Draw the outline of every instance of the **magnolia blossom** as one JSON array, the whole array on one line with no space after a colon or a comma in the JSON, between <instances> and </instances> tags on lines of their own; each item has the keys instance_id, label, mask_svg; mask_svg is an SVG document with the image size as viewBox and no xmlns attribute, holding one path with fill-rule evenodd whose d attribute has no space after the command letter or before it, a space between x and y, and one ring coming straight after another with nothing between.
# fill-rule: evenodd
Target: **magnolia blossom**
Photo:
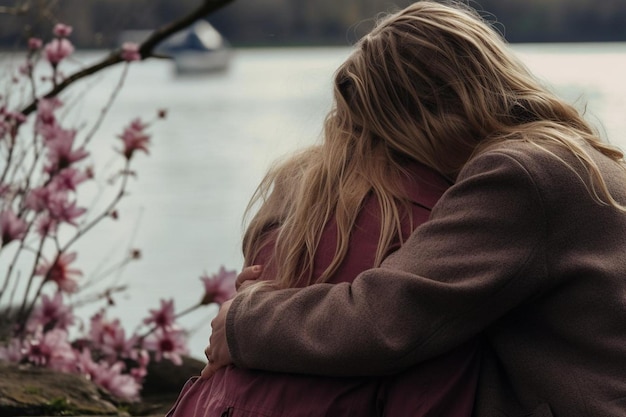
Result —
<instances>
[{"instance_id":1,"label":"magnolia blossom","mask_svg":"<svg viewBox=\"0 0 626 417\"><path fill-rule=\"evenodd\" d=\"M143 320L144 324L149 324L154 323L157 327L164 328L169 328L173 327L175 319L174 308L174 302L173 298L168 301L162 299L160 300L161 308L157 310L153 309L149 310L150 315L151 316Z\"/></svg>"},{"instance_id":2,"label":"magnolia blossom","mask_svg":"<svg viewBox=\"0 0 626 417\"><path fill-rule=\"evenodd\" d=\"M44 49L44 53L47 60L54 66L58 65L61 61L70 55L74 52L74 47L70 41L64 38L59 39L54 39L47 44Z\"/></svg>"},{"instance_id":3,"label":"magnolia blossom","mask_svg":"<svg viewBox=\"0 0 626 417\"><path fill-rule=\"evenodd\" d=\"M79 171L73 168L65 168L56 175L53 180L53 186L56 190L63 191L68 191L70 190L75 192L77 185L90 178L86 172Z\"/></svg>"},{"instance_id":4,"label":"magnolia blossom","mask_svg":"<svg viewBox=\"0 0 626 417\"><path fill-rule=\"evenodd\" d=\"M70 325L74 323L74 316L71 307L63 304L63 299L61 291L57 291L52 298L45 294L41 296L41 303L33 312L30 317L28 327L33 330L40 327L47 330L50 328L55 328L63 330L67 330Z\"/></svg>"},{"instance_id":5,"label":"magnolia blossom","mask_svg":"<svg viewBox=\"0 0 626 417\"><path fill-rule=\"evenodd\" d=\"M129 160L133 155L135 151L140 150L148 154L148 143L150 138L151 137L144 132L146 125L142 123L140 119L134 119L128 127L125 128L123 132L119 137L123 142L124 148L121 153Z\"/></svg>"},{"instance_id":6,"label":"magnolia blossom","mask_svg":"<svg viewBox=\"0 0 626 417\"><path fill-rule=\"evenodd\" d=\"M54 35L61 38L63 37L67 37L71 34L73 29L71 26L60 23L59 23L54 26L53 31Z\"/></svg>"},{"instance_id":7,"label":"magnolia blossom","mask_svg":"<svg viewBox=\"0 0 626 417\"><path fill-rule=\"evenodd\" d=\"M0 345L0 359L9 362L18 363L23 360L24 354L24 347L22 342L18 339L11 339L9 343L6 346Z\"/></svg>"},{"instance_id":8,"label":"magnolia blossom","mask_svg":"<svg viewBox=\"0 0 626 417\"><path fill-rule=\"evenodd\" d=\"M28 227L25 221L17 217L11 209L8 209L0 212L0 231L1 245L4 246L13 240L18 240L24 237Z\"/></svg>"},{"instance_id":9,"label":"magnolia blossom","mask_svg":"<svg viewBox=\"0 0 626 417\"><path fill-rule=\"evenodd\" d=\"M8 195L12 192L12 188L10 184L0 184L0 197L4 197Z\"/></svg>"},{"instance_id":10,"label":"magnolia blossom","mask_svg":"<svg viewBox=\"0 0 626 417\"><path fill-rule=\"evenodd\" d=\"M8 111L10 112L5 112L5 117L6 115L7 120L13 120L15 124L20 124L25 122L26 121L26 117L23 113L19 112L18 112Z\"/></svg>"},{"instance_id":11,"label":"magnolia blossom","mask_svg":"<svg viewBox=\"0 0 626 417\"><path fill-rule=\"evenodd\" d=\"M38 131L41 127L41 125L56 125L56 118L54 113L58 108L62 106L62 102L58 98L54 97L48 99L44 98L40 99L37 104L37 123Z\"/></svg>"},{"instance_id":12,"label":"magnolia blossom","mask_svg":"<svg viewBox=\"0 0 626 417\"><path fill-rule=\"evenodd\" d=\"M211 303L221 304L233 297L235 295L236 291L235 285L237 276L237 272L234 270L227 271L222 265L217 274L211 275L210 276L206 274L200 277L204 284L205 292L201 302L204 305Z\"/></svg>"},{"instance_id":13,"label":"magnolia blossom","mask_svg":"<svg viewBox=\"0 0 626 417\"><path fill-rule=\"evenodd\" d=\"M48 158L49 164L45 167L45 171L49 173L55 173L70 166L74 163L83 159L90 154L82 147L76 150L71 149L73 148L76 131L72 130L65 130L60 128L60 127L52 130L52 135L45 143L48 150Z\"/></svg>"},{"instance_id":14,"label":"magnolia blossom","mask_svg":"<svg viewBox=\"0 0 626 417\"><path fill-rule=\"evenodd\" d=\"M76 355L68 341L68 335L65 330L55 329L44 333L39 332L31 339L26 341L25 346L25 356L28 361L36 365L48 367L57 370L67 372L76 371L75 361Z\"/></svg>"},{"instance_id":15,"label":"magnolia blossom","mask_svg":"<svg viewBox=\"0 0 626 417\"><path fill-rule=\"evenodd\" d=\"M73 253L63 253L57 256L56 260L51 264L44 262L37 267L36 271L36 275L43 275L46 281L52 281L56 283L60 291L71 293L76 292L78 288L78 285L75 278L82 275L81 270L69 268L69 264L73 262L76 259L77 255L74 251Z\"/></svg>"},{"instance_id":16,"label":"magnolia blossom","mask_svg":"<svg viewBox=\"0 0 626 417\"><path fill-rule=\"evenodd\" d=\"M112 365L100 363L98 371L92 378L95 383L117 397L129 401L135 401L139 399L139 393L141 386L135 378L131 375L122 373L124 369L124 364L121 362L117 362Z\"/></svg>"},{"instance_id":17,"label":"magnolia blossom","mask_svg":"<svg viewBox=\"0 0 626 417\"><path fill-rule=\"evenodd\" d=\"M90 320L89 338L95 349L103 349L103 346L115 339L119 339L119 335L124 333L119 319L111 320L107 320L105 316L104 311L100 311L92 316Z\"/></svg>"},{"instance_id":18,"label":"magnolia blossom","mask_svg":"<svg viewBox=\"0 0 626 417\"><path fill-rule=\"evenodd\" d=\"M43 237L46 236L55 235L58 227L58 222L54 219L49 216L51 215L42 215L38 220L36 226L36 230L39 235Z\"/></svg>"},{"instance_id":19,"label":"magnolia blossom","mask_svg":"<svg viewBox=\"0 0 626 417\"><path fill-rule=\"evenodd\" d=\"M40 38L32 37L28 39L28 49L32 51L33 51L37 50L41 48L43 44L42 40Z\"/></svg>"},{"instance_id":20,"label":"magnolia blossom","mask_svg":"<svg viewBox=\"0 0 626 417\"><path fill-rule=\"evenodd\" d=\"M156 332L150 335L145 341L143 346L147 349L155 352L155 360L159 361L163 358L168 359L176 365L182 365L182 359L180 355L186 355L188 351L186 344L186 340L184 331L179 329L167 329L159 328Z\"/></svg>"},{"instance_id":21,"label":"magnolia blossom","mask_svg":"<svg viewBox=\"0 0 626 417\"><path fill-rule=\"evenodd\" d=\"M134 377L137 382L141 382L147 374L147 367L150 361L150 356L147 350L142 349L136 352L135 360L138 367L134 367L130 370L130 374Z\"/></svg>"},{"instance_id":22,"label":"magnolia blossom","mask_svg":"<svg viewBox=\"0 0 626 417\"><path fill-rule=\"evenodd\" d=\"M122 373L124 366L122 362L117 362L112 365L107 362L102 362L96 363L93 359L91 351L86 348L76 357L78 371L99 386L105 389L119 398L129 401L133 401L137 400L141 386L139 381L131 375Z\"/></svg>"},{"instance_id":23,"label":"magnolia blossom","mask_svg":"<svg viewBox=\"0 0 626 417\"><path fill-rule=\"evenodd\" d=\"M141 59L141 55L139 51L139 45L135 43L129 42L125 42L127 43L123 43L122 47L121 58L128 62L132 61L136 61Z\"/></svg>"},{"instance_id":24,"label":"magnolia blossom","mask_svg":"<svg viewBox=\"0 0 626 417\"><path fill-rule=\"evenodd\" d=\"M47 187L38 187L30 190L25 199L25 206L29 209L34 211L38 213L48 209L49 204L55 192L53 188Z\"/></svg>"},{"instance_id":25,"label":"magnolia blossom","mask_svg":"<svg viewBox=\"0 0 626 417\"><path fill-rule=\"evenodd\" d=\"M51 200L48 207L50 215L55 221L67 223L77 227L76 219L84 214L87 210L86 208L78 207L76 201L69 201L66 193L58 193Z\"/></svg>"},{"instance_id":26,"label":"magnolia blossom","mask_svg":"<svg viewBox=\"0 0 626 417\"><path fill-rule=\"evenodd\" d=\"M118 325L109 331L102 333L102 343L100 347L101 351L105 355L111 360L115 358L132 358L136 357L134 349L138 344L138 336L133 336L127 339L125 333L123 326Z\"/></svg>"},{"instance_id":27,"label":"magnolia blossom","mask_svg":"<svg viewBox=\"0 0 626 417\"><path fill-rule=\"evenodd\" d=\"M55 231L58 223L63 222L76 226L76 219L84 214L87 210L78 206L76 201L70 201L68 192L63 187L75 186L77 182L82 179L80 175L69 172L65 176L61 176L53 181L46 187L40 187L32 189L25 198L25 207L38 213L47 212L46 220L40 220L38 231L41 235L46 235Z\"/></svg>"}]
</instances>

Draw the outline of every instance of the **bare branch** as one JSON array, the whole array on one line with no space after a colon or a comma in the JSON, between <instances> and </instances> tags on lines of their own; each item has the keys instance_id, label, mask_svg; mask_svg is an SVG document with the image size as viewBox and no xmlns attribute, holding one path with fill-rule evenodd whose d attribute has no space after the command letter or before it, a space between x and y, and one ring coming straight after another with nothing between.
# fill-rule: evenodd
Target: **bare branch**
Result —
<instances>
[{"instance_id":1,"label":"bare branch","mask_svg":"<svg viewBox=\"0 0 626 417\"><path fill-rule=\"evenodd\" d=\"M169 23L157 29L143 42L139 46L139 52L143 60L147 58L157 56L152 52L158 44L173 34L187 27L199 19L206 16L218 9L233 1L234 0L203 0L202 4L187 15L179 19ZM119 49L106 56L103 60L70 75L44 95L45 98L54 97L78 80L96 73L106 68L124 61L122 57L122 51ZM37 107L37 101L35 100L25 107L20 113L27 115L33 112Z\"/></svg>"}]
</instances>

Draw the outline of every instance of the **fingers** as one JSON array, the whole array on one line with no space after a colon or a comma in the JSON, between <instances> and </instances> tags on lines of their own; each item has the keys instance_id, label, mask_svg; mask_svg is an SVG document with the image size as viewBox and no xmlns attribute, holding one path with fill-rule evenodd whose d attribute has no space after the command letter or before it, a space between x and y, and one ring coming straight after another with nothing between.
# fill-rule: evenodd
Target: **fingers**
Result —
<instances>
[{"instance_id":1,"label":"fingers","mask_svg":"<svg viewBox=\"0 0 626 417\"><path fill-rule=\"evenodd\" d=\"M233 300L229 300L222 305L217 315L211 322L212 332L209 341L209 345L205 350L205 355L207 358L208 363L202 371L201 374L201 378L208 378L214 374L219 368L226 366L232 363L232 359L227 344L225 326L226 317L231 304Z\"/></svg>"},{"instance_id":2,"label":"fingers","mask_svg":"<svg viewBox=\"0 0 626 417\"><path fill-rule=\"evenodd\" d=\"M246 281L250 281L259 279L261 275L263 268L261 265L255 265L244 268L238 276L236 280L236 289L239 289L242 284Z\"/></svg>"}]
</instances>

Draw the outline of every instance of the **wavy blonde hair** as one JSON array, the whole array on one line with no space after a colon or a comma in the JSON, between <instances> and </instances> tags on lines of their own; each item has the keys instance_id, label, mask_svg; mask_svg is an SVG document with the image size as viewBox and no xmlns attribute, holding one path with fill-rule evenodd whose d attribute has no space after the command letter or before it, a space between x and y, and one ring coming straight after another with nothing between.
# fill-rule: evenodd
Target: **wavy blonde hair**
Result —
<instances>
[{"instance_id":1,"label":"wavy blonde hair","mask_svg":"<svg viewBox=\"0 0 626 417\"><path fill-rule=\"evenodd\" d=\"M458 2L441 3L425 0L417 2L398 12L381 19L373 30L359 42L357 49L339 71L338 80L352 96L351 110L358 122L367 126L375 135L383 137L404 153L453 179L468 160L492 145L507 140L527 141L550 153L548 144L553 144L568 149L583 163L591 179L588 187L592 196L602 203L625 209L612 198L597 166L585 148L589 145L623 166L623 154L619 149L603 142L577 110L543 86L515 56L499 34L472 9Z\"/></svg>"},{"instance_id":2,"label":"wavy blonde hair","mask_svg":"<svg viewBox=\"0 0 626 417\"><path fill-rule=\"evenodd\" d=\"M379 265L392 239L399 236L402 207L408 200L400 185L406 160L417 161L436 170L453 181L468 160L495 144L512 140L529 142L549 153L553 145L568 149L585 167L590 181L583 181L596 201L625 210L612 197L600 172L587 149L591 146L623 166L623 152L602 141L577 110L544 87L514 55L498 33L473 10L460 3L445 4L423 0L379 20L375 28L358 42L353 52L336 72L334 83L334 108L326 118L323 143L307 153L305 164L301 156L268 174L252 201L262 201L260 210L251 222L245 238L244 253L249 262L257 252L269 225L279 226L274 261L277 267L278 287L288 287L299 281L308 284L326 281L345 256L350 231L365 197L372 192L381 206L381 233L376 261ZM338 245L333 263L317 281L311 275L314 255L325 224L334 215L339 228ZM281 172L287 173L289 184L285 182Z\"/></svg>"}]
</instances>

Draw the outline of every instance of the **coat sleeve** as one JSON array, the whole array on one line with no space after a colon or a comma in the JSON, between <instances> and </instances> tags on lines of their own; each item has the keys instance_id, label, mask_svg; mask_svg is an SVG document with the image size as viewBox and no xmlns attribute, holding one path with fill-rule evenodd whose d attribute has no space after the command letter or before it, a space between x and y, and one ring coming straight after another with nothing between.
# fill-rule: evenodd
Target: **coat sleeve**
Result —
<instances>
[{"instance_id":1,"label":"coat sleeve","mask_svg":"<svg viewBox=\"0 0 626 417\"><path fill-rule=\"evenodd\" d=\"M518 160L505 153L489 152L476 158L466 166L455 184L442 198L433 211L431 220L418 228L404 246L386 260L381 267L365 271L352 282L334 285L320 284L304 288L275 291L258 291L248 299L235 298L227 317L226 330L229 349L236 366L276 371L341 376L373 375L393 373L449 350L477 334L506 313L546 288L545 243L546 226L543 201L533 177Z\"/></svg>"}]
</instances>

